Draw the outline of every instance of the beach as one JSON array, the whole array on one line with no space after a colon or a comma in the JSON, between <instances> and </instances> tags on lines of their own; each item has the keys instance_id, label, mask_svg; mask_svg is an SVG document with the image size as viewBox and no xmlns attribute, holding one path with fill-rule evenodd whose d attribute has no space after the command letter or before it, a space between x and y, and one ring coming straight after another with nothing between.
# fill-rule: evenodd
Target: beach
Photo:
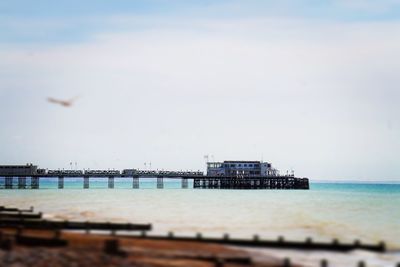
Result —
<instances>
[{"instance_id":1,"label":"beach","mask_svg":"<svg viewBox=\"0 0 400 267\"><path fill-rule=\"evenodd\" d=\"M123 181L116 181L116 189L102 189L102 182L93 185L93 189L81 189L78 181L74 181L65 189L53 189L44 183L39 190L1 190L0 200L2 205L23 208L34 206L36 210L43 211L45 218L51 219L149 223L153 224L152 234L166 234L170 232L183 236L192 236L198 233L212 237L220 237L227 233L232 237L243 238L251 238L255 233L264 239L275 239L281 235L287 240L305 240L308 236L317 241L330 241L335 238L343 242L352 242L357 239L364 243L377 243L384 240L391 254L384 255L390 263L398 261L400 243L400 231L398 224L400 217L398 210L400 203L400 185L384 184L346 184L312 183L310 190L209 190L179 189L179 183L172 181L166 184L165 189L155 189L153 183L141 184L142 189L132 189ZM320 254L305 254L309 257L300 256L294 252L289 254L300 258L302 263L317 262ZM366 257L373 261L382 262L381 255L372 253L366 256L361 253L361 257ZM350 259L358 259L357 254L350 254ZM265 255L266 250L256 252Z\"/></svg>"}]
</instances>

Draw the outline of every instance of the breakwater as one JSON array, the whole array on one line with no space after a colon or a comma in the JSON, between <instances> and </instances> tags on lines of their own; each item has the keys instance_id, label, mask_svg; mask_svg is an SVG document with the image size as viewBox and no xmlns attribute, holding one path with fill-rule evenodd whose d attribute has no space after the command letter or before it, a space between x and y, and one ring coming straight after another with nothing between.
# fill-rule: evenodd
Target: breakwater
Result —
<instances>
[{"instance_id":1,"label":"breakwater","mask_svg":"<svg viewBox=\"0 0 400 267\"><path fill-rule=\"evenodd\" d=\"M34 213L33 207L28 210L22 210L0 206L0 229L17 229L18 237L25 230L46 230L55 231L54 237L59 237L59 230L80 230L89 233L93 230L100 231L106 231L115 236L119 230L125 232L124 237L141 238L156 240L164 240L185 241L207 243L213 243L249 247L288 249L317 250L340 251L344 252L356 249L360 249L378 252L386 252L386 246L383 241L377 244L367 244L357 240L351 243L342 243L337 239L333 239L332 242L316 242L310 237L303 241L295 241L285 240L283 236L279 236L276 240L267 240L261 239L258 235L254 235L252 239L245 239L231 238L229 234L225 234L221 237L206 237L198 232L194 237L190 236L176 236L172 231L165 235L151 235L147 234L152 228L152 224L117 223L107 222L74 221L62 220L48 220L42 218L42 212ZM126 232L134 232L140 230L140 235L126 235Z\"/></svg>"}]
</instances>

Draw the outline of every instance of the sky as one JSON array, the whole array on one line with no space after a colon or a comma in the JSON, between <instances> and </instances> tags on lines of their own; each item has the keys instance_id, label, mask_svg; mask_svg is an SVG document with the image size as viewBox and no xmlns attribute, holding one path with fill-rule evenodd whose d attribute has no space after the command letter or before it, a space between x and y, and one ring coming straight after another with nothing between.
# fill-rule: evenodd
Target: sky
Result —
<instances>
[{"instance_id":1,"label":"sky","mask_svg":"<svg viewBox=\"0 0 400 267\"><path fill-rule=\"evenodd\" d=\"M70 163L79 168L148 168L150 161L154 169L205 170L205 154L212 160L265 160L283 172L294 169L296 176L322 180L400 180L400 0L367 0L227 1L157 0L141 1L115 0L61 1L43 0L5 0L0 3L0 163L5 164L23 164L31 162L45 168L70 168ZM47 102L48 97L65 100L77 97L71 108Z\"/></svg>"}]
</instances>

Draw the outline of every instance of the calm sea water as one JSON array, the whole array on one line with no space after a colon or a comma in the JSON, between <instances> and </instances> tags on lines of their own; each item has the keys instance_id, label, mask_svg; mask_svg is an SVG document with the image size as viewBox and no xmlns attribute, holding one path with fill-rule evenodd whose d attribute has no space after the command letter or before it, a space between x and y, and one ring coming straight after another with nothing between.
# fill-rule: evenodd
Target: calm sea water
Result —
<instances>
[{"instance_id":1,"label":"calm sea water","mask_svg":"<svg viewBox=\"0 0 400 267\"><path fill-rule=\"evenodd\" d=\"M251 237L254 233L266 238L276 238L279 234L288 239L300 240L310 236L317 240L330 240L337 237L342 241L350 241L357 239L367 242L377 242L383 240L392 248L400 249L400 184L390 184L312 183L310 190L304 191L288 190L218 190L180 189L180 182L165 180L165 189L157 189L155 180L140 183L141 189L132 189L132 182L121 179L115 179L115 189L107 189L107 180L91 180L89 191L82 189L82 179L65 180L65 189L56 189L58 182L41 179L40 190L0 190L0 204L24 208L33 206L39 211L43 211L49 218L91 220L126 221L144 223L153 223L154 233L161 234L171 231L184 235L193 235L197 232L212 236L220 236L224 233L229 233L235 237Z\"/></svg>"}]
</instances>

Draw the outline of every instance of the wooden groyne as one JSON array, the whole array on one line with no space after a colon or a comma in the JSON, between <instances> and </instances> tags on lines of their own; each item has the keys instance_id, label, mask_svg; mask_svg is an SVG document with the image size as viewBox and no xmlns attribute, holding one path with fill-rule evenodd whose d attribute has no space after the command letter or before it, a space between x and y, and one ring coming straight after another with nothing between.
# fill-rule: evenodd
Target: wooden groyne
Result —
<instances>
[{"instance_id":1,"label":"wooden groyne","mask_svg":"<svg viewBox=\"0 0 400 267\"><path fill-rule=\"evenodd\" d=\"M53 229L76 230L83 230L88 231L92 230L123 231L147 231L151 230L152 225L148 224L142 224L122 223L100 222L78 221L67 221L69 220L61 221L40 219L36 220L31 219L13 218L0 218L0 227L20 227L32 229Z\"/></svg>"},{"instance_id":2,"label":"wooden groyne","mask_svg":"<svg viewBox=\"0 0 400 267\"><path fill-rule=\"evenodd\" d=\"M7 208L0 206L0 228L6 228L8 227L26 229L42 229L65 230L83 230L87 231L94 230L121 231L148 231L152 229L152 225L150 224L115 223L109 222L94 222L86 221L52 220L42 219L42 212L34 213L33 209L29 210L22 210L10 208Z\"/></svg>"},{"instance_id":3,"label":"wooden groyne","mask_svg":"<svg viewBox=\"0 0 400 267\"><path fill-rule=\"evenodd\" d=\"M21 218L21 211L14 212L14 218L2 218L1 214L4 213L0 211L0 228L10 228L19 229L19 231L33 229L61 231L59 230L83 230L90 234L90 230L110 231L114 236L119 231L128 231L139 232L139 235L121 235L123 237L149 239L150 240L163 240L184 241L222 244L249 247L288 249L320 250L346 252L356 249L360 249L377 252L386 252L386 245L383 241L377 244L367 244L357 240L351 243L345 243L341 242L337 239L333 239L332 242L316 242L310 237L302 241L290 241L281 236L274 240L267 240L261 239L258 235L254 235L252 239L245 239L231 238L229 234L225 234L221 237L206 237L199 232L194 236L178 236L171 232L166 235L149 235L148 233L152 228L151 224L114 223L106 222L97 222L61 221L38 219L38 220Z\"/></svg>"},{"instance_id":4,"label":"wooden groyne","mask_svg":"<svg viewBox=\"0 0 400 267\"><path fill-rule=\"evenodd\" d=\"M70 249L78 248L75 260L77 262L83 261L87 262L88 258L99 259L106 254L113 257L113 261L131 256L138 260L142 256L145 248L149 248L148 253L157 259L161 257L163 261L170 259L177 259L180 266L192 266L190 263L182 265L182 260L198 260L200 265L195 266L213 266L217 267L230 266L280 266L284 267L299 266L295 261L288 257L275 259L272 264L262 264L253 258L253 254L239 252L238 247L286 249L293 249L307 251L316 251L347 252L358 249L381 253L386 252L386 246L384 242L376 244L367 244L356 240L351 243L345 243L335 239L330 242L316 242L310 238L300 241L290 241L281 236L274 240L265 240L256 235L252 238L246 239L231 238L228 233L220 237L207 237L199 233L194 236L179 236L172 232L165 235L149 235L145 229L139 234L128 235L116 232L115 228L100 228L104 230L109 230L110 235L105 234L99 235L87 230L85 234L68 232L69 228L60 228L60 225L48 224L38 228L29 224L24 224L26 220L23 214L42 214L33 212L33 208L22 210L0 206L0 214L13 215L17 220L14 225L3 224L5 218L0 218L0 256L6 253L15 253L24 248L23 256L18 259L26 259L27 249L34 249L32 253L45 252L46 247L52 248L51 253L58 251L67 253L69 262L74 252ZM330 262L322 257L318 266L323 267L329 266ZM357 265L353 266L366 267L369 262L358 259ZM154 265L149 264L149 258L145 258L146 266L160 266L159 261ZM89 253L97 251L105 254L88 257ZM85 223L92 230L98 229L95 225ZM227 253L232 247L237 247L232 253ZM92 266L104 266L98 262ZM9 256L0 260L10 260ZM393 266L400 266L400 264L393 263ZM64 261L63 257L59 253L59 257ZM37 220L43 224L44 220ZM34 250L38 246L41 250ZM214 250L207 250L208 246ZM4 263L11 266L11 262Z\"/></svg>"},{"instance_id":5,"label":"wooden groyne","mask_svg":"<svg viewBox=\"0 0 400 267\"><path fill-rule=\"evenodd\" d=\"M362 243L358 240L356 240L352 243L342 243L337 239L333 239L332 242L316 242L309 238L303 241L296 241L286 240L281 236L274 240L262 240L257 234L251 239L245 239L231 238L229 234L225 234L221 237L206 237L199 233L192 237L184 236L176 236L172 231L165 236L149 236L144 233L138 237L143 238L157 240L165 240L186 241L197 242L212 243L230 245L248 247L287 249L316 250L346 252L357 249L361 249L376 252L386 252L386 246L384 242L381 242L377 244L368 244Z\"/></svg>"}]
</instances>

